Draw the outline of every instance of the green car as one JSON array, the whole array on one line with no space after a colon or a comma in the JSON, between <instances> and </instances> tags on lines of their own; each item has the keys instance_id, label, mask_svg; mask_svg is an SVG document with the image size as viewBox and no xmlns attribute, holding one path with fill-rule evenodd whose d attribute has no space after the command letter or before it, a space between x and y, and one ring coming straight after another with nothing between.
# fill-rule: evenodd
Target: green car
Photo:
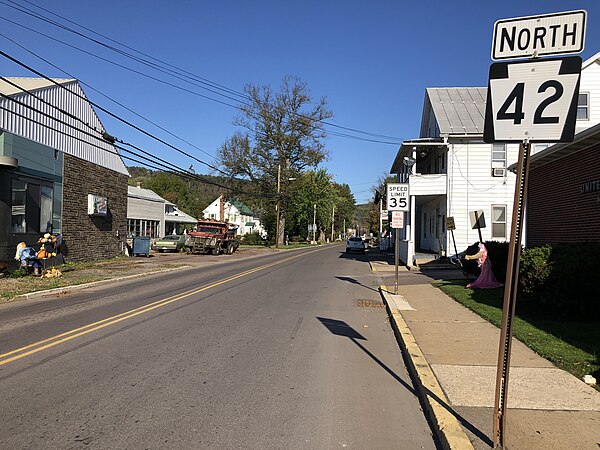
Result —
<instances>
[{"instance_id":1,"label":"green car","mask_svg":"<svg viewBox=\"0 0 600 450\"><path fill-rule=\"evenodd\" d=\"M178 252L183 250L185 239L185 235L168 235L160 239L155 242L152 247L154 251L160 252L169 251Z\"/></svg>"}]
</instances>

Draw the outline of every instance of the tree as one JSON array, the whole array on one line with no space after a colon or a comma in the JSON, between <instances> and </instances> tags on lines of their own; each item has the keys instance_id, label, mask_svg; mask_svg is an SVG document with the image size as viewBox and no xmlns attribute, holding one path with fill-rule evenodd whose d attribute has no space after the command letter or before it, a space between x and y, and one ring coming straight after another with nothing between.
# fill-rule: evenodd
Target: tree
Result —
<instances>
[{"instance_id":1,"label":"tree","mask_svg":"<svg viewBox=\"0 0 600 450\"><path fill-rule=\"evenodd\" d=\"M284 77L279 93L274 93L269 86L261 87L253 85L246 85L245 89L248 99L240 108L242 115L235 119L234 124L243 128L244 132L237 132L222 145L219 151L219 161L233 176L240 176L252 181L252 194L256 200L248 202L264 210L273 210L279 202L281 222L277 243L283 244L286 211L288 206L285 195L277 191L278 171L280 170L281 180L287 181L291 178L297 178L308 169L316 166L328 156L323 142L326 135L323 126L323 121L333 116L327 108L326 98L322 98L313 104L307 85L296 77Z\"/></svg>"},{"instance_id":2,"label":"tree","mask_svg":"<svg viewBox=\"0 0 600 450\"><path fill-rule=\"evenodd\" d=\"M309 171L303 174L291 184L286 192L286 196L294 201L288 201L288 229L293 235L302 236L307 232L308 225L312 225L314 220L327 237L329 236L333 219L337 230L341 229L345 220L350 224L354 211L355 201L348 185L341 185L333 182L333 176L323 169ZM316 219L314 216L316 206Z\"/></svg>"}]
</instances>

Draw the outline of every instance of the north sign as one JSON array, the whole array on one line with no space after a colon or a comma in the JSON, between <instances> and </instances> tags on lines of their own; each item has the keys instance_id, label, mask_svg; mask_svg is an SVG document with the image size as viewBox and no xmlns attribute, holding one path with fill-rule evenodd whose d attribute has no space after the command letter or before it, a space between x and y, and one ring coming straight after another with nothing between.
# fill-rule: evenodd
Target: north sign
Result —
<instances>
[{"instance_id":1,"label":"north sign","mask_svg":"<svg viewBox=\"0 0 600 450\"><path fill-rule=\"evenodd\" d=\"M567 58L493 63L490 68L483 138L486 143L503 142L572 142L575 132L577 105L581 67L581 58L576 56Z\"/></svg>"},{"instance_id":2,"label":"north sign","mask_svg":"<svg viewBox=\"0 0 600 450\"><path fill-rule=\"evenodd\" d=\"M584 47L587 15L585 10L578 10L557 13L499 20L495 23L492 47L492 60L498 60L535 57L583 52Z\"/></svg>"}]
</instances>

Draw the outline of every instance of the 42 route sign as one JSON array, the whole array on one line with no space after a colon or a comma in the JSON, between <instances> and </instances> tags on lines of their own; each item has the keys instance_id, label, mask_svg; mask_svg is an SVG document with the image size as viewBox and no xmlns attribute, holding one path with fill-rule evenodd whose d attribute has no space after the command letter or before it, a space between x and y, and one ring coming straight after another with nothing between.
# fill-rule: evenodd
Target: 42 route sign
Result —
<instances>
[{"instance_id":1,"label":"42 route sign","mask_svg":"<svg viewBox=\"0 0 600 450\"><path fill-rule=\"evenodd\" d=\"M574 138L581 66L581 57L576 57L522 61L510 63L503 62L491 64L490 69L483 139L486 143L503 142L571 142Z\"/></svg>"},{"instance_id":2,"label":"42 route sign","mask_svg":"<svg viewBox=\"0 0 600 450\"><path fill-rule=\"evenodd\" d=\"M409 211L409 185L405 183L388 183L387 186L387 207L388 211Z\"/></svg>"}]
</instances>

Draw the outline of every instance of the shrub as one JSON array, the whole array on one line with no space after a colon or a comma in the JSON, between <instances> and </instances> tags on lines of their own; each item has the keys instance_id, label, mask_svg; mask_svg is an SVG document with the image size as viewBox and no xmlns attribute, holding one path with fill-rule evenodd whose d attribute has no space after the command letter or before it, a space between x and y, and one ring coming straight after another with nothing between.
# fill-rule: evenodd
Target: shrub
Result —
<instances>
[{"instance_id":1,"label":"shrub","mask_svg":"<svg viewBox=\"0 0 600 450\"><path fill-rule=\"evenodd\" d=\"M520 285L524 293L532 300L538 302L542 301L541 295L552 272L552 265L550 258L552 251L552 247L548 245L541 247L529 248L522 252L520 260Z\"/></svg>"},{"instance_id":2,"label":"shrub","mask_svg":"<svg viewBox=\"0 0 600 450\"><path fill-rule=\"evenodd\" d=\"M520 272L522 289L529 299L553 312L568 316L578 316L593 320L600 318L600 295L598 295L597 282L600 277L600 266L597 262L600 258L600 243L575 243L571 244L562 244L529 249L522 254Z\"/></svg>"},{"instance_id":3,"label":"shrub","mask_svg":"<svg viewBox=\"0 0 600 450\"><path fill-rule=\"evenodd\" d=\"M246 245L265 245L265 241L260 235L258 232L252 232L254 233L249 233L242 236L241 238L241 242Z\"/></svg>"}]
</instances>

